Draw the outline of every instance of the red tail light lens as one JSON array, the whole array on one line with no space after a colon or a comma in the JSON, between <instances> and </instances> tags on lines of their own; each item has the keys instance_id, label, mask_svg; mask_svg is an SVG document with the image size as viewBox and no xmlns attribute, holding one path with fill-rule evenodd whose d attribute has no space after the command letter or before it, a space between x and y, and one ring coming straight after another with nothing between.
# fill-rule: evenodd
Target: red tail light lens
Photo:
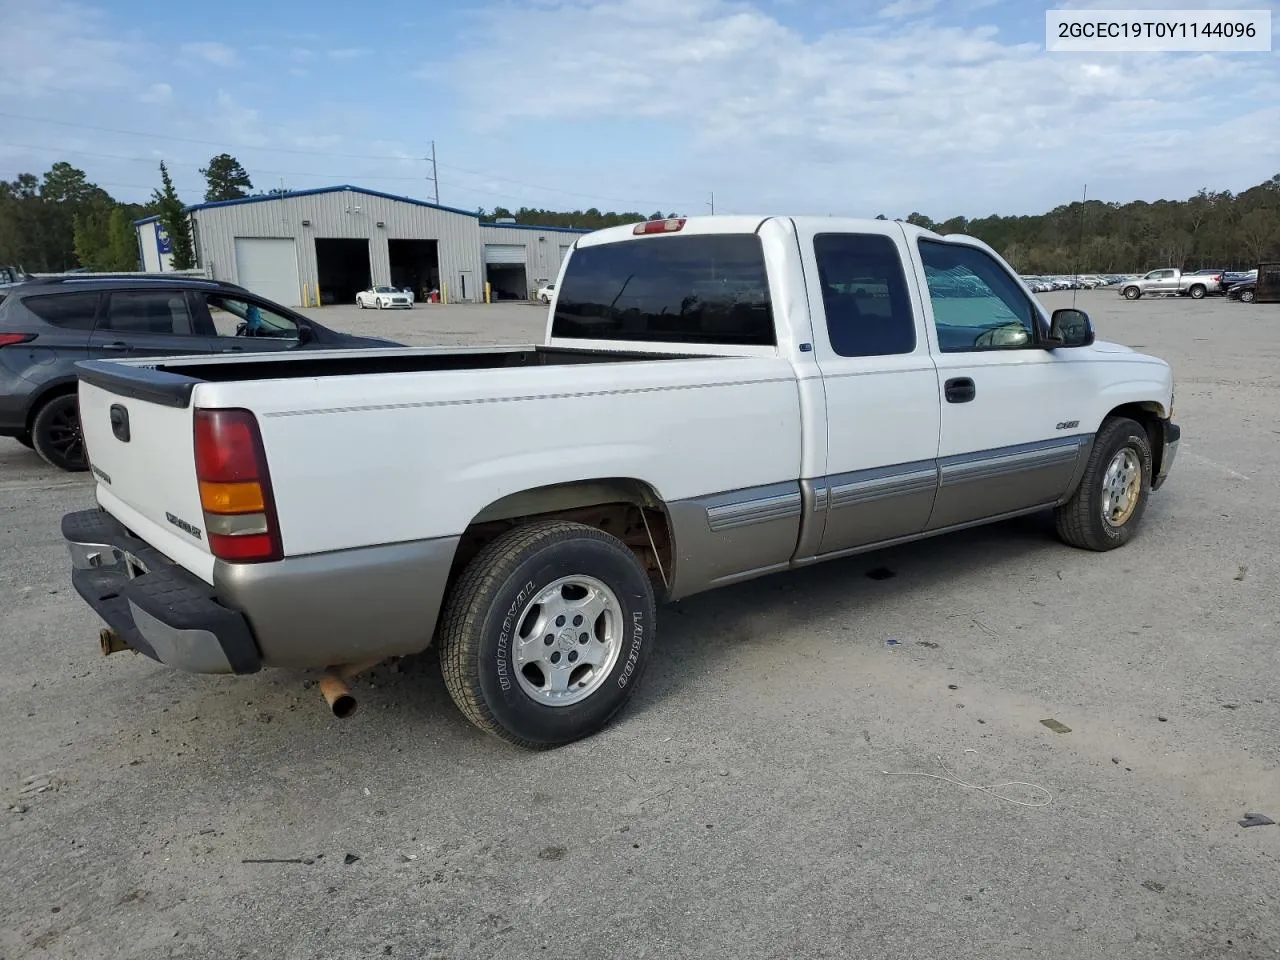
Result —
<instances>
[{"instance_id":1,"label":"red tail light lens","mask_svg":"<svg viewBox=\"0 0 1280 960\"><path fill-rule=\"evenodd\" d=\"M670 218L668 219L648 221L637 225L633 230L633 235L646 235L679 232L686 223L686 218Z\"/></svg>"},{"instance_id":2,"label":"red tail light lens","mask_svg":"<svg viewBox=\"0 0 1280 960\"><path fill-rule=\"evenodd\" d=\"M0 348L17 345L35 340L35 334L17 333L0 333Z\"/></svg>"},{"instance_id":3,"label":"red tail light lens","mask_svg":"<svg viewBox=\"0 0 1280 960\"><path fill-rule=\"evenodd\" d=\"M250 411L241 409L196 410L194 424L194 452L207 538L212 552L217 558L231 562L264 562L282 559L283 552L264 448L256 419Z\"/></svg>"}]
</instances>

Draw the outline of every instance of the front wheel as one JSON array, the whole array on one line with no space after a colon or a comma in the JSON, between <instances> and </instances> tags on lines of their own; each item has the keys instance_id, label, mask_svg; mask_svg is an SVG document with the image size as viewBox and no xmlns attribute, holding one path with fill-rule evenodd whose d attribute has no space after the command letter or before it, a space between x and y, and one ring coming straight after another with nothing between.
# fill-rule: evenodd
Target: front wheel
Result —
<instances>
[{"instance_id":1,"label":"front wheel","mask_svg":"<svg viewBox=\"0 0 1280 960\"><path fill-rule=\"evenodd\" d=\"M1123 292L1125 299L1132 300L1138 299L1141 295L1141 290L1136 287L1128 287Z\"/></svg>"},{"instance_id":2,"label":"front wheel","mask_svg":"<svg viewBox=\"0 0 1280 960\"><path fill-rule=\"evenodd\" d=\"M75 393L58 395L47 402L37 413L32 424L32 446L42 459L54 467L71 472L81 472L89 469L78 408L78 399Z\"/></svg>"},{"instance_id":3,"label":"front wheel","mask_svg":"<svg viewBox=\"0 0 1280 960\"><path fill-rule=\"evenodd\" d=\"M565 521L540 521L513 528L486 546L470 563L451 590L441 616L440 655L446 687L455 703L471 722L488 733L527 748L547 750L598 732L620 711L635 690L647 662L656 622L654 590L643 566L620 540L595 528Z\"/></svg>"},{"instance_id":4,"label":"front wheel","mask_svg":"<svg viewBox=\"0 0 1280 960\"><path fill-rule=\"evenodd\" d=\"M1151 487L1153 457L1149 438L1143 426L1127 417L1106 420L1096 436L1083 478L1070 500L1056 510L1056 527L1060 538L1069 545L1096 551L1107 551L1124 545L1133 538L1145 511Z\"/></svg>"},{"instance_id":5,"label":"front wheel","mask_svg":"<svg viewBox=\"0 0 1280 960\"><path fill-rule=\"evenodd\" d=\"M1201 299L1205 297L1207 292L1206 288L1202 285L1198 284L1191 287L1188 294L1194 299Z\"/></svg>"},{"instance_id":6,"label":"front wheel","mask_svg":"<svg viewBox=\"0 0 1280 960\"><path fill-rule=\"evenodd\" d=\"M381 298L376 301L376 307L380 310L384 309L384 302Z\"/></svg>"}]
</instances>

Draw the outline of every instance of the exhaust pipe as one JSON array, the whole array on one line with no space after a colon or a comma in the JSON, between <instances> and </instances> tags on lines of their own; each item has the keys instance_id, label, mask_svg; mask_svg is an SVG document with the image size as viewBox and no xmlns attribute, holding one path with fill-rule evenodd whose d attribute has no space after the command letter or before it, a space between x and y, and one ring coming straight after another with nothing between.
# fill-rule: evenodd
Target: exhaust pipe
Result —
<instances>
[{"instance_id":1,"label":"exhaust pipe","mask_svg":"<svg viewBox=\"0 0 1280 960\"><path fill-rule=\"evenodd\" d=\"M330 667L319 679L319 688L335 717L345 719L355 714L360 707L345 681L358 673L363 672L381 663L381 659Z\"/></svg>"},{"instance_id":2,"label":"exhaust pipe","mask_svg":"<svg viewBox=\"0 0 1280 960\"><path fill-rule=\"evenodd\" d=\"M359 705L343 678L335 670L329 670L319 679L319 688L335 717L343 720L357 713Z\"/></svg>"},{"instance_id":3,"label":"exhaust pipe","mask_svg":"<svg viewBox=\"0 0 1280 960\"><path fill-rule=\"evenodd\" d=\"M116 630L109 628L102 628L100 632L100 646L104 657L115 653L133 649L125 641Z\"/></svg>"}]
</instances>

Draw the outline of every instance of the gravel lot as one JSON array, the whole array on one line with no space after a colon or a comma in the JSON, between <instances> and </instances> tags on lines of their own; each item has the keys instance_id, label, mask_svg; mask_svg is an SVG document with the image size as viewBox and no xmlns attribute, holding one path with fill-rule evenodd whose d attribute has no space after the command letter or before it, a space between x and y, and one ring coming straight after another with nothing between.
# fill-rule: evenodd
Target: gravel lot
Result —
<instances>
[{"instance_id":1,"label":"gravel lot","mask_svg":"<svg viewBox=\"0 0 1280 960\"><path fill-rule=\"evenodd\" d=\"M576 957L1249 958L1280 954L1280 825L1241 829L1236 821L1254 811L1280 820L1280 693L1276 685L1280 524L1279 306L1176 300L1121 301L1113 292L1080 293L1102 335L1168 357L1175 367L1184 440L1172 480L1153 499L1139 541L1106 556L1061 547L1036 517L693 597L661 612L659 651L633 704L603 735L549 754L526 754L479 734L454 711L430 655L376 670L355 685L366 709L342 724L300 677L272 671L243 679L186 676L125 653L105 660L97 650L98 620L71 590L58 517L93 502L88 481L49 470L17 443L0 439L0 607L7 658L0 684L0 958L138 958ZM540 339L544 308L432 306L386 315L339 307L312 311L326 323L422 343ZM1052 803L1027 807L941 780L885 773L943 773L937 758L969 784L1025 780L1048 790ZM1014 785L1007 796L1040 803L1040 792Z\"/></svg>"}]
</instances>

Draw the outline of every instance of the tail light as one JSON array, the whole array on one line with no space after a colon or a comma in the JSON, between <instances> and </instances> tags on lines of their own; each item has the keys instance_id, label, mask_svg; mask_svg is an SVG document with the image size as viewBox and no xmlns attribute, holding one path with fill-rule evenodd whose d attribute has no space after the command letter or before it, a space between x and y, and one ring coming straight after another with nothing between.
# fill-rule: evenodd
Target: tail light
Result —
<instances>
[{"instance_id":1,"label":"tail light","mask_svg":"<svg viewBox=\"0 0 1280 960\"><path fill-rule=\"evenodd\" d=\"M207 409L194 412L195 463L208 542L215 557L230 562L263 562L280 560L283 556L279 527L261 435L254 415L245 409Z\"/></svg>"},{"instance_id":2,"label":"tail light","mask_svg":"<svg viewBox=\"0 0 1280 960\"><path fill-rule=\"evenodd\" d=\"M686 222L686 218L671 218L667 219L647 221L637 225L633 230L634 235L660 234L678 232L682 229Z\"/></svg>"},{"instance_id":3,"label":"tail light","mask_svg":"<svg viewBox=\"0 0 1280 960\"><path fill-rule=\"evenodd\" d=\"M0 348L16 345L29 342L35 339L35 334L19 333L0 333Z\"/></svg>"}]
</instances>

